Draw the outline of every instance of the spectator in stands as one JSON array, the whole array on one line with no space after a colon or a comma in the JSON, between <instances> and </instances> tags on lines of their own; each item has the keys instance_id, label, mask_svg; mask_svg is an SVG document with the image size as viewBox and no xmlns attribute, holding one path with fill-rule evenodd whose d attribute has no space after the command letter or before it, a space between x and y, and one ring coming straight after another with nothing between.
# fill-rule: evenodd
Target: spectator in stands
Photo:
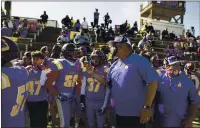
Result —
<instances>
[{"instance_id":1,"label":"spectator in stands","mask_svg":"<svg viewBox=\"0 0 200 128\"><path fill-rule=\"evenodd\" d=\"M88 22L87 22L85 17L84 16L83 21L81 25L82 31L84 31L84 33L87 33L88 31Z\"/></svg>"},{"instance_id":2,"label":"spectator in stands","mask_svg":"<svg viewBox=\"0 0 200 128\"><path fill-rule=\"evenodd\" d=\"M195 31L194 27L191 27L191 31L193 36L195 35Z\"/></svg>"},{"instance_id":3,"label":"spectator in stands","mask_svg":"<svg viewBox=\"0 0 200 128\"><path fill-rule=\"evenodd\" d=\"M152 23L150 23L147 28L147 33L152 32L154 34L155 34L154 27L153 28Z\"/></svg>"},{"instance_id":4,"label":"spectator in stands","mask_svg":"<svg viewBox=\"0 0 200 128\"><path fill-rule=\"evenodd\" d=\"M69 30L71 28L71 24L72 24L70 19L68 15L66 15L66 17L62 19L61 24L62 22L64 29L66 26Z\"/></svg>"},{"instance_id":5,"label":"spectator in stands","mask_svg":"<svg viewBox=\"0 0 200 128\"><path fill-rule=\"evenodd\" d=\"M74 26L76 22L77 21L72 18L74 17L71 17L70 21L71 19L71 26L74 27Z\"/></svg>"},{"instance_id":6,"label":"spectator in stands","mask_svg":"<svg viewBox=\"0 0 200 128\"><path fill-rule=\"evenodd\" d=\"M138 27L137 22L136 20L133 26L134 33L135 32L139 33L138 32Z\"/></svg>"},{"instance_id":7,"label":"spectator in stands","mask_svg":"<svg viewBox=\"0 0 200 128\"><path fill-rule=\"evenodd\" d=\"M68 36L67 36L65 31L63 29L62 34L63 35L60 35L57 39L57 43L64 44L69 42L70 41Z\"/></svg>"},{"instance_id":8,"label":"spectator in stands","mask_svg":"<svg viewBox=\"0 0 200 128\"><path fill-rule=\"evenodd\" d=\"M154 39L154 34L151 30L146 36L146 38L152 46L153 45L154 45L155 42L153 41Z\"/></svg>"},{"instance_id":9,"label":"spectator in stands","mask_svg":"<svg viewBox=\"0 0 200 128\"><path fill-rule=\"evenodd\" d=\"M104 18L105 26L106 29L107 27L107 30L110 22L110 17L108 13L102 18Z\"/></svg>"},{"instance_id":10,"label":"spectator in stands","mask_svg":"<svg viewBox=\"0 0 200 128\"><path fill-rule=\"evenodd\" d=\"M76 32L79 32L81 25L79 20L78 19L74 25L74 28Z\"/></svg>"},{"instance_id":11,"label":"spectator in stands","mask_svg":"<svg viewBox=\"0 0 200 128\"><path fill-rule=\"evenodd\" d=\"M105 43L106 39L106 33L103 23L100 28L100 43Z\"/></svg>"},{"instance_id":12,"label":"spectator in stands","mask_svg":"<svg viewBox=\"0 0 200 128\"><path fill-rule=\"evenodd\" d=\"M113 40L114 40L114 35L115 37L114 32L112 28L112 26L110 26L110 28L108 30L107 35L108 41Z\"/></svg>"},{"instance_id":13,"label":"spectator in stands","mask_svg":"<svg viewBox=\"0 0 200 128\"><path fill-rule=\"evenodd\" d=\"M194 37L190 31L189 28L186 33L186 38L189 39L189 38Z\"/></svg>"},{"instance_id":14,"label":"spectator in stands","mask_svg":"<svg viewBox=\"0 0 200 128\"><path fill-rule=\"evenodd\" d=\"M166 27L165 30L162 31L162 40L168 40L168 36L169 38L168 33L168 29Z\"/></svg>"},{"instance_id":15,"label":"spectator in stands","mask_svg":"<svg viewBox=\"0 0 200 128\"><path fill-rule=\"evenodd\" d=\"M11 21L9 17L8 19L8 28L14 29L12 28L14 28L13 25L12 19Z\"/></svg>"},{"instance_id":16,"label":"spectator in stands","mask_svg":"<svg viewBox=\"0 0 200 128\"><path fill-rule=\"evenodd\" d=\"M81 29L81 33L76 35L76 37L74 39L74 43L77 44L89 44L90 42L89 43L89 38Z\"/></svg>"},{"instance_id":17,"label":"spectator in stands","mask_svg":"<svg viewBox=\"0 0 200 128\"><path fill-rule=\"evenodd\" d=\"M96 40L98 44L100 41L100 26L98 24L96 32Z\"/></svg>"},{"instance_id":18,"label":"spectator in stands","mask_svg":"<svg viewBox=\"0 0 200 128\"><path fill-rule=\"evenodd\" d=\"M139 54L140 52L140 51L136 44L134 42L132 45L132 49L134 53Z\"/></svg>"},{"instance_id":19,"label":"spectator in stands","mask_svg":"<svg viewBox=\"0 0 200 128\"><path fill-rule=\"evenodd\" d=\"M28 21L29 20L25 19L23 21L23 27L28 27Z\"/></svg>"},{"instance_id":20,"label":"spectator in stands","mask_svg":"<svg viewBox=\"0 0 200 128\"><path fill-rule=\"evenodd\" d=\"M20 25L18 27L17 31L13 33L13 37L21 37L21 34L24 28L24 22L20 23Z\"/></svg>"},{"instance_id":21,"label":"spectator in stands","mask_svg":"<svg viewBox=\"0 0 200 128\"><path fill-rule=\"evenodd\" d=\"M43 12L45 13L40 16L42 24L46 25L46 24L48 20L48 14L47 16L46 11Z\"/></svg>"},{"instance_id":22,"label":"spectator in stands","mask_svg":"<svg viewBox=\"0 0 200 128\"><path fill-rule=\"evenodd\" d=\"M138 48L142 50L143 48L144 50L144 46L146 43L146 46L150 47L150 44L145 35L142 40L138 43Z\"/></svg>"},{"instance_id":23,"label":"spectator in stands","mask_svg":"<svg viewBox=\"0 0 200 128\"><path fill-rule=\"evenodd\" d=\"M173 30L172 32L171 30L171 33L169 33L169 39L171 40L175 40L175 36L176 37Z\"/></svg>"},{"instance_id":24,"label":"spectator in stands","mask_svg":"<svg viewBox=\"0 0 200 128\"><path fill-rule=\"evenodd\" d=\"M99 16L100 15L98 11L98 10L97 8L95 13L94 11L94 23L93 28L98 26Z\"/></svg>"}]
</instances>

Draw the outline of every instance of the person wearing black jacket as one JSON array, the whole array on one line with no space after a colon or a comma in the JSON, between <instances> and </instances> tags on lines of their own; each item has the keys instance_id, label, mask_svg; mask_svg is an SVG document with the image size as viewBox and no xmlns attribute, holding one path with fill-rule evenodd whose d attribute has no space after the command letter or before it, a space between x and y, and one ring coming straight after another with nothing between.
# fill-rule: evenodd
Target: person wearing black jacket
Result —
<instances>
[{"instance_id":1,"label":"person wearing black jacket","mask_svg":"<svg viewBox=\"0 0 200 128\"><path fill-rule=\"evenodd\" d=\"M68 27L70 29L72 24L70 19L68 15L66 15L66 17L62 19L61 23L66 27Z\"/></svg>"},{"instance_id":2,"label":"person wearing black jacket","mask_svg":"<svg viewBox=\"0 0 200 128\"><path fill-rule=\"evenodd\" d=\"M45 24L46 24L48 19L48 14L47 16L46 11L43 12L45 13L40 16L41 20L42 23Z\"/></svg>"},{"instance_id":3,"label":"person wearing black jacket","mask_svg":"<svg viewBox=\"0 0 200 128\"><path fill-rule=\"evenodd\" d=\"M108 13L104 16L105 26L105 28L109 29L108 28L110 20L110 17Z\"/></svg>"}]
</instances>

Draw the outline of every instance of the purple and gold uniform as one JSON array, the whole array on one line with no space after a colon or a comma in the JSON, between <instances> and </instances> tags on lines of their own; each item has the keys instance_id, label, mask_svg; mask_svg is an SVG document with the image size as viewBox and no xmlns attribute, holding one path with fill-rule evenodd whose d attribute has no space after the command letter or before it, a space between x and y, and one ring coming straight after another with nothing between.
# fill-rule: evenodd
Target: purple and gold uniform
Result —
<instances>
[{"instance_id":1,"label":"purple and gold uniform","mask_svg":"<svg viewBox=\"0 0 200 128\"><path fill-rule=\"evenodd\" d=\"M29 91L27 101L47 101L47 89L42 85L41 84L40 79L41 75L41 71L39 70L31 70L29 73L30 82L29 87Z\"/></svg>"},{"instance_id":2,"label":"purple and gold uniform","mask_svg":"<svg viewBox=\"0 0 200 128\"><path fill-rule=\"evenodd\" d=\"M90 75L86 72L83 72L83 80L81 92L82 95L85 95L86 99L86 115L89 123L89 127L93 128L95 123L95 116L97 120L97 124L98 128L103 128L103 126L105 122L105 114L103 114L99 115L98 110L102 108L102 107L105 108L107 107L109 93L110 89L104 85L103 86L100 82L93 78L94 77ZM103 65L101 66L96 68L95 71L99 74L104 75L102 76L107 76L108 68L108 67Z\"/></svg>"},{"instance_id":3,"label":"purple and gold uniform","mask_svg":"<svg viewBox=\"0 0 200 128\"><path fill-rule=\"evenodd\" d=\"M25 127L25 119L24 106L27 96L28 87L29 83L29 78L27 70L23 67L19 66L15 66L13 67L2 67L2 71L1 75L2 75L1 79L2 83L1 87L2 99L2 114L2 127Z\"/></svg>"},{"instance_id":4,"label":"purple and gold uniform","mask_svg":"<svg viewBox=\"0 0 200 128\"><path fill-rule=\"evenodd\" d=\"M74 100L75 96L75 85L78 78L78 75L80 71L80 67L79 64L81 63L73 62L72 62L66 59L56 59L51 62L51 65L49 62L48 67L53 71L58 71L60 72L59 76L55 82L55 87L58 91L59 93L68 97L68 100L63 102L57 99L56 101L58 109L58 111L60 119L60 127L67 127L70 125L72 101Z\"/></svg>"}]
</instances>

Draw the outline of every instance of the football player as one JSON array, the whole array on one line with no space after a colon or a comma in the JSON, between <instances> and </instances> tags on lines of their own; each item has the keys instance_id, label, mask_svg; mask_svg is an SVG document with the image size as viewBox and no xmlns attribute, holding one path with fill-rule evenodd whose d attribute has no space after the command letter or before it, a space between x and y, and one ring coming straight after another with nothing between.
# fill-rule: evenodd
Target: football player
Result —
<instances>
[{"instance_id":1,"label":"football player","mask_svg":"<svg viewBox=\"0 0 200 128\"><path fill-rule=\"evenodd\" d=\"M32 56L33 69L32 67L29 71L29 77L30 81L29 86L29 94L27 100L27 105L29 113L30 123L30 127L47 127L47 115L48 109L47 94L47 90L44 86L44 83L41 83L40 79L42 70L41 67L42 66L37 65L37 62L38 58L44 58L44 56L42 53L35 51L37 52L32 52L31 56ZM39 111L41 112L38 112Z\"/></svg>"},{"instance_id":2,"label":"football player","mask_svg":"<svg viewBox=\"0 0 200 128\"><path fill-rule=\"evenodd\" d=\"M200 90L199 88L200 86L200 75L197 71L196 73L196 65L194 63L190 62L189 62L185 64L184 69L185 74L191 79L193 80L196 87L196 88Z\"/></svg>"},{"instance_id":3,"label":"football player","mask_svg":"<svg viewBox=\"0 0 200 128\"><path fill-rule=\"evenodd\" d=\"M27 71L24 67L20 66L13 66L13 64L12 64L17 57L18 59L18 47L16 43L9 39L2 36L1 41L1 68L2 66L1 79L2 83L1 84L1 91L2 99L1 97L2 103L1 105L2 109L1 113L2 117L1 120L2 122L1 127L25 127L25 114L24 107L27 96L27 93L29 84L29 75Z\"/></svg>"},{"instance_id":4,"label":"football player","mask_svg":"<svg viewBox=\"0 0 200 128\"><path fill-rule=\"evenodd\" d=\"M97 127L99 128L103 128L105 121L105 110L107 106L110 89L104 85L103 85L98 81L91 75L86 72L84 72L83 75L83 80L81 92L81 103L82 109L85 105L86 107L86 115L88 120L89 126L91 128L95 127L95 116L97 120ZM102 52L98 50L94 50L91 54L91 64L93 67L95 71L104 76L107 76L108 69L106 65L105 67L105 56ZM85 98L87 100L84 100L84 96Z\"/></svg>"},{"instance_id":5,"label":"football player","mask_svg":"<svg viewBox=\"0 0 200 128\"><path fill-rule=\"evenodd\" d=\"M58 95L59 93L63 98L63 96L67 98L62 102L61 101L63 100L56 100L59 115L60 119L60 127L69 127L70 125L71 113L71 109L72 103L75 99L74 89L78 78L79 73L81 68L79 63L75 60L77 60L76 55L77 53L77 49L75 45L73 44L64 44L61 51L62 57L62 59L57 59L46 65L49 67L49 71L47 74L47 79L45 83L45 86L52 85L52 84L55 80L55 87L57 91L54 95Z\"/></svg>"}]
</instances>

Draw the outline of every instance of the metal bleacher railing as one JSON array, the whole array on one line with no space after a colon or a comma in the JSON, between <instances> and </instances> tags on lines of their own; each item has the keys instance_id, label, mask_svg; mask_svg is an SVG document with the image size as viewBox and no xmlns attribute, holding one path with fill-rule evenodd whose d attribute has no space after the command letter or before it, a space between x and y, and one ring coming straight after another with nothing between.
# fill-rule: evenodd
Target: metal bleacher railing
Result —
<instances>
[{"instance_id":1,"label":"metal bleacher railing","mask_svg":"<svg viewBox=\"0 0 200 128\"><path fill-rule=\"evenodd\" d=\"M59 24L57 20L48 20L46 26L51 27L59 28ZM11 16L11 19L14 19L16 17L20 18L20 20L26 19L29 20L34 20L41 21L41 19L40 18L36 18L24 17L15 16Z\"/></svg>"}]
</instances>

